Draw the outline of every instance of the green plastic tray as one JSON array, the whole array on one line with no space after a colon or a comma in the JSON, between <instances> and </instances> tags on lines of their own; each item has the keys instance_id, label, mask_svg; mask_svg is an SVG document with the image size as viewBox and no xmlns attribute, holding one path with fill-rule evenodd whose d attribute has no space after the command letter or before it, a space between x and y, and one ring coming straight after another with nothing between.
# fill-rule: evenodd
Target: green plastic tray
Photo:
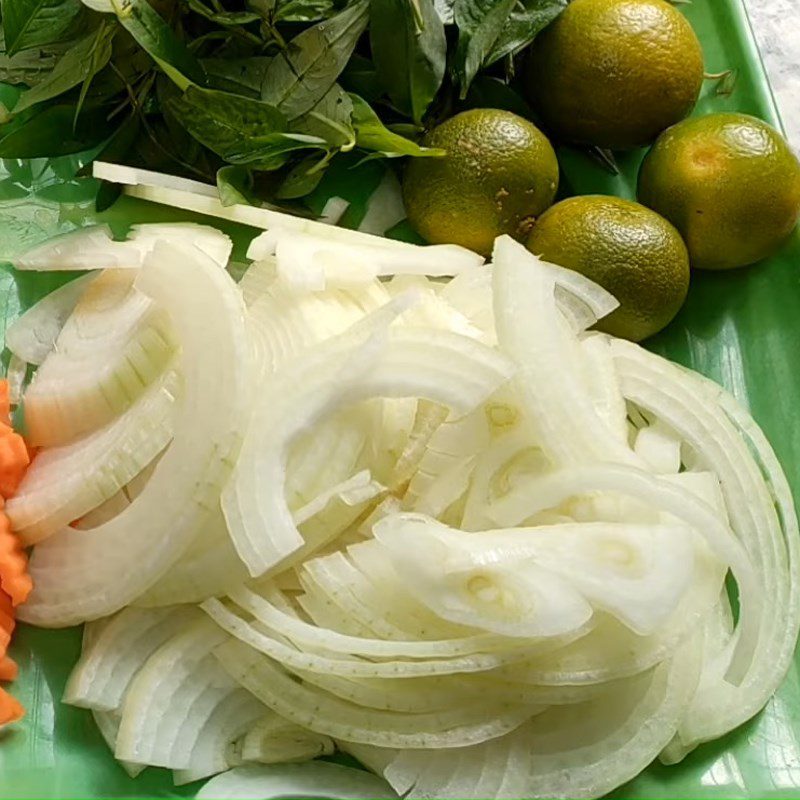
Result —
<instances>
[{"instance_id":1,"label":"green plastic tray","mask_svg":"<svg viewBox=\"0 0 800 800\"><path fill-rule=\"evenodd\" d=\"M670 328L649 344L652 348L721 382L748 406L773 443L796 491L800 491L800 426L794 425L800 398L800 238L796 237L781 254L754 268L725 274L695 273L687 304ZM67 675L81 648L79 630L39 631L21 627L13 651L22 673L13 690L29 710L25 722L0 738L0 797L83 798L193 796L196 785L175 789L168 772L152 769L133 781L114 762L88 713L59 704ZM655 765L612 795L619 798L800 798L800 680L796 663L777 695L756 719L719 741L701 747L677 767ZM738 74L732 94L720 94L714 82L708 83L697 113L739 109L779 125L778 115L741 0L697 0L682 7L703 42L708 73L734 69ZM64 203L58 212L38 199L15 196L20 179L0 181L0 246L15 236L19 244L59 225L58 215L82 219L88 215L83 201L95 190L90 181L74 180L66 186L47 186L35 195ZM632 197L641 153L620 158L621 174L615 178L578 152L565 150L560 153L565 185L569 193L605 192ZM22 309L52 287L47 278L35 275L9 290L8 274L0 285L0 300ZM104 218L117 224L177 217L149 204L121 201ZM28 176L45 165L22 163L4 166ZM253 233L243 228L225 226L242 244Z\"/></svg>"}]
</instances>

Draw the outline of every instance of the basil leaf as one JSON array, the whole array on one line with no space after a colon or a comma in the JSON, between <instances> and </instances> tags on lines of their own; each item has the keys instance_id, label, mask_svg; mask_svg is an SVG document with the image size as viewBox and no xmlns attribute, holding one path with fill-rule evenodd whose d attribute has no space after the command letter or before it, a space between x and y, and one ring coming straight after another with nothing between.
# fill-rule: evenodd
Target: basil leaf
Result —
<instances>
[{"instance_id":1,"label":"basil leaf","mask_svg":"<svg viewBox=\"0 0 800 800\"><path fill-rule=\"evenodd\" d=\"M411 140L391 131L385 127L378 116L366 101L356 95L350 95L353 106L352 120L356 135L356 143L358 147L380 153L386 156L412 156L416 157L445 155L444 151L420 146Z\"/></svg>"},{"instance_id":2,"label":"basil leaf","mask_svg":"<svg viewBox=\"0 0 800 800\"><path fill-rule=\"evenodd\" d=\"M278 2L275 14L275 21L294 22L309 22L329 18L337 12L337 5L331 0L288 0L284 2Z\"/></svg>"},{"instance_id":3,"label":"basil leaf","mask_svg":"<svg viewBox=\"0 0 800 800\"><path fill-rule=\"evenodd\" d=\"M294 121L292 131L314 135L326 141L331 146L345 150L351 149L355 144L355 134L351 121L353 110L353 103L349 96L338 84L334 84L321 100L306 114Z\"/></svg>"},{"instance_id":4,"label":"basil leaf","mask_svg":"<svg viewBox=\"0 0 800 800\"><path fill-rule=\"evenodd\" d=\"M62 94L76 86L88 81L109 62L112 52L112 42L116 27L103 22L97 30L80 41L59 60L48 77L37 85L24 93L12 111L16 114L38 103L49 100Z\"/></svg>"},{"instance_id":5,"label":"basil leaf","mask_svg":"<svg viewBox=\"0 0 800 800\"><path fill-rule=\"evenodd\" d=\"M267 70L272 59L264 56L256 56L248 58L212 58L200 60L212 88L234 92L249 97L259 99L261 94L261 88Z\"/></svg>"},{"instance_id":6,"label":"basil leaf","mask_svg":"<svg viewBox=\"0 0 800 800\"><path fill-rule=\"evenodd\" d=\"M459 33L454 62L454 72L460 88L460 98L464 98L473 79L484 64L492 51L509 18L510 13L517 0L455 0L454 9L454 17Z\"/></svg>"},{"instance_id":7,"label":"basil leaf","mask_svg":"<svg viewBox=\"0 0 800 800\"><path fill-rule=\"evenodd\" d=\"M329 160L327 156L309 155L297 163L287 174L275 194L276 199L296 199L306 196L315 190L324 176Z\"/></svg>"},{"instance_id":8,"label":"basil leaf","mask_svg":"<svg viewBox=\"0 0 800 800\"><path fill-rule=\"evenodd\" d=\"M23 50L46 45L58 40L69 28L84 8L80 0L2 0L0 4L4 33L6 54L11 56Z\"/></svg>"},{"instance_id":9,"label":"basil leaf","mask_svg":"<svg viewBox=\"0 0 800 800\"><path fill-rule=\"evenodd\" d=\"M287 49L275 58L266 73L262 87L262 99L280 109L291 121L309 111L321 100L335 82L347 63L361 34L365 30L368 19L369 0L359 0L331 19L308 28L289 42Z\"/></svg>"},{"instance_id":10,"label":"basil leaf","mask_svg":"<svg viewBox=\"0 0 800 800\"><path fill-rule=\"evenodd\" d=\"M370 19L370 39L373 58L383 87L398 110L410 116L419 124L440 86L444 77L447 49L443 23L436 12L432 0L372 0Z\"/></svg>"},{"instance_id":11,"label":"basil leaf","mask_svg":"<svg viewBox=\"0 0 800 800\"><path fill-rule=\"evenodd\" d=\"M234 155L241 155L252 144L265 137L269 137L286 129L286 118L274 107L262 101L190 85L181 96L167 98L165 102L168 109L182 126L196 139L224 159L230 161Z\"/></svg>"},{"instance_id":12,"label":"basil leaf","mask_svg":"<svg viewBox=\"0 0 800 800\"><path fill-rule=\"evenodd\" d=\"M229 165L217 170L216 180L219 197L223 206L228 206L236 204L259 205L253 193L253 176L249 169L241 166Z\"/></svg>"},{"instance_id":13,"label":"basil leaf","mask_svg":"<svg viewBox=\"0 0 800 800\"><path fill-rule=\"evenodd\" d=\"M304 150L327 150L328 146L324 139L306 134L277 132L260 137L245 144L237 151L230 154L227 160L235 164L250 165L254 170L265 171L274 171L284 166L294 153Z\"/></svg>"},{"instance_id":14,"label":"basil leaf","mask_svg":"<svg viewBox=\"0 0 800 800\"><path fill-rule=\"evenodd\" d=\"M168 76L183 91L192 83L201 85L205 83L205 76L200 64L168 25L146 0L112 0L117 17L122 25Z\"/></svg>"},{"instance_id":15,"label":"basil leaf","mask_svg":"<svg viewBox=\"0 0 800 800\"><path fill-rule=\"evenodd\" d=\"M340 84L348 91L356 94L371 102L378 101L383 93L382 86L376 68L371 60L355 53L340 77Z\"/></svg>"},{"instance_id":16,"label":"basil leaf","mask_svg":"<svg viewBox=\"0 0 800 800\"><path fill-rule=\"evenodd\" d=\"M99 108L83 114L75 121L75 106L68 104L59 104L48 107L26 120L0 139L0 158L44 158L77 153L97 145L111 134L111 126L107 119L107 109Z\"/></svg>"},{"instance_id":17,"label":"basil leaf","mask_svg":"<svg viewBox=\"0 0 800 800\"><path fill-rule=\"evenodd\" d=\"M515 55L531 43L538 34L552 22L568 6L568 0L521 0L511 13L501 33L485 61L487 65L509 55Z\"/></svg>"},{"instance_id":18,"label":"basil leaf","mask_svg":"<svg viewBox=\"0 0 800 800\"><path fill-rule=\"evenodd\" d=\"M0 81L11 85L24 84L29 87L33 87L48 77L58 60L71 46L72 42L54 44L27 50L10 56L5 53L4 33L0 27Z\"/></svg>"},{"instance_id":19,"label":"basil leaf","mask_svg":"<svg viewBox=\"0 0 800 800\"><path fill-rule=\"evenodd\" d=\"M231 26L244 25L257 21L261 18L259 14L253 12L239 11L235 12L223 11L219 12L207 7L201 0L185 0L188 7L193 11L211 21L224 26Z\"/></svg>"}]
</instances>

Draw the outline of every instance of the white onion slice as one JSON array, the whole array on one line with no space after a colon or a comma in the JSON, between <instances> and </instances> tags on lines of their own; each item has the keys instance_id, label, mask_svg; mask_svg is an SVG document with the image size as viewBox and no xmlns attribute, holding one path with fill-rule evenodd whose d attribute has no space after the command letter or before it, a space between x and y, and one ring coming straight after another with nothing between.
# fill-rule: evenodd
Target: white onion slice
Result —
<instances>
[{"instance_id":1,"label":"white onion slice","mask_svg":"<svg viewBox=\"0 0 800 800\"><path fill-rule=\"evenodd\" d=\"M15 258L13 264L17 269L42 271L89 270L112 268L139 268L158 241L165 241L178 245L197 246L221 266L226 266L233 245L227 236L214 228L193 223L158 223L134 226L126 241L116 241L107 226L96 226L80 229L55 237Z\"/></svg>"},{"instance_id":2,"label":"white onion slice","mask_svg":"<svg viewBox=\"0 0 800 800\"><path fill-rule=\"evenodd\" d=\"M184 628L202 618L196 609L188 606L169 609L147 610L128 608L106 621L90 623L85 627L89 633L98 628L98 633L89 639L85 638L81 657L72 672L65 689L63 700L68 704L103 711L118 710L132 681L150 655Z\"/></svg>"},{"instance_id":3,"label":"white onion slice","mask_svg":"<svg viewBox=\"0 0 800 800\"><path fill-rule=\"evenodd\" d=\"M21 616L35 624L58 627L106 615L133 601L169 569L190 544L199 526L207 519L209 505L230 474L231 462L240 448L240 427L250 402L248 374L249 354L243 302L233 279L197 250L190 252L158 244L144 265L138 285L169 313L181 346L180 369L185 381L173 441L141 495L119 516L90 532L67 530L38 545L30 562L35 588Z\"/></svg>"},{"instance_id":4,"label":"white onion slice","mask_svg":"<svg viewBox=\"0 0 800 800\"><path fill-rule=\"evenodd\" d=\"M62 328L89 284L97 277L97 273L90 273L69 282L50 293L35 304L10 325L5 332L5 345L13 353L26 362L37 365L41 364L51 351Z\"/></svg>"},{"instance_id":5,"label":"white onion slice","mask_svg":"<svg viewBox=\"0 0 800 800\"><path fill-rule=\"evenodd\" d=\"M106 424L130 407L152 382L162 374L174 356L176 344L172 328L166 315L132 284L135 273L118 270L107 270L96 278L85 291L57 337L55 348L42 363L25 393L23 401L27 434L32 444L50 446L63 444Z\"/></svg>"},{"instance_id":6,"label":"white onion slice","mask_svg":"<svg viewBox=\"0 0 800 800\"><path fill-rule=\"evenodd\" d=\"M179 381L175 372L169 372L141 396L128 412L94 433L66 445L44 449L33 461L15 495L7 502L6 511L16 532L25 545L37 543L82 517L109 499L148 466L170 441L173 428L173 406Z\"/></svg>"},{"instance_id":7,"label":"white onion slice","mask_svg":"<svg viewBox=\"0 0 800 800\"><path fill-rule=\"evenodd\" d=\"M444 404L459 412L467 412L495 390L510 374L509 364L499 354L467 338L452 334L420 330L393 330L386 346L374 339L355 349L347 341L313 351L279 376L268 386L253 420L232 481L223 494L223 509L237 550L253 576L262 574L304 544L287 507L284 492L287 451L294 439L316 421L343 404L351 404L373 396L420 396ZM254 492L255 484L264 487L265 491Z\"/></svg>"},{"instance_id":8,"label":"white onion slice","mask_svg":"<svg viewBox=\"0 0 800 800\"><path fill-rule=\"evenodd\" d=\"M333 800L391 800L397 796L384 781L366 772L326 762L313 762L299 765L292 764L238 767L211 780L197 794L198 800L275 800L294 797L323 798Z\"/></svg>"}]
</instances>

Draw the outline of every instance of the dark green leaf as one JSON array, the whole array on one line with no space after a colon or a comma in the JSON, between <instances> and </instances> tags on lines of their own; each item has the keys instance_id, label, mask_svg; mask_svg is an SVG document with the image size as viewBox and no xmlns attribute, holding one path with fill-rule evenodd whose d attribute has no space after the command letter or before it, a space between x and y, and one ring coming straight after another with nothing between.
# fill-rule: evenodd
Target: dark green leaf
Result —
<instances>
[{"instance_id":1,"label":"dark green leaf","mask_svg":"<svg viewBox=\"0 0 800 800\"><path fill-rule=\"evenodd\" d=\"M512 11L504 27L487 58L485 63L490 64L508 55L514 55L524 48L567 7L568 0L520 0Z\"/></svg>"},{"instance_id":2,"label":"dark green leaf","mask_svg":"<svg viewBox=\"0 0 800 800\"><path fill-rule=\"evenodd\" d=\"M70 27L84 7L79 0L0 0L6 52L10 57L23 50L46 45L59 40Z\"/></svg>"},{"instance_id":3,"label":"dark green leaf","mask_svg":"<svg viewBox=\"0 0 800 800\"><path fill-rule=\"evenodd\" d=\"M73 42L64 42L31 49L9 56L5 53L4 34L0 27L0 81L11 85L23 84L31 88L48 77L58 60L71 46Z\"/></svg>"},{"instance_id":4,"label":"dark green leaf","mask_svg":"<svg viewBox=\"0 0 800 800\"><path fill-rule=\"evenodd\" d=\"M287 49L276 57L267 71L262 88L262 100L279 108L291 121L311 110L330 89L347 63L361 34L366 27L368 19L369 0L359 0L338 15L303 31L290 42Z\"/></svg>"},{"instance_id":5,"label":"dark green leaf","mask_svg":"<svg viewBox=\"0 0 800 800\"><path fill-rule=\"evenodd\" d=\"M205 76L200 64L168 25L146 0L112 0L119 20L126 29L178 87L185 90L191 82L200 85L205 84Z\"/></svg>"},{"instance_id":6,"label":"dark green leaf","mask_svg":"<svg viewBox=\"0 0 800 800\"><path fill-rule=\"evenodd\" d=\"M317 155L309 155L302 159L289 171L275 194L276 199L297 199L305 196L314 191L324 176L329 160L327 154L321 158Z\"/></svg>"},{"instance_id":7,"label":"dark green leaf","mask_svg":"<svg viewBox=\"0 0 800 800\"><path fill-rule=\"evenodd\" d=\"M332 147L350 150L355 144L355 134L352 124L353 103L348 95L338 84L334 84L320 101L308 112L293 122L291 127L293 131L313 135L325 140Z\"/></svg>"},{"instance_id":8,"label":"dark green leaf","mask_svg":"<svg viewBox=\"0 0 800 800\"><path fill-rule=\"evenodd\" d=\"M258 205L258 201L253 193L253 177L250 170L242 166L229 165L218 170L216 180L220 201L225 206L240 204Z\"/></svg>"},{"instance_id":9,"label":"dark green leaf","mask_svg":"<svg viewBox=\"0 0 800 800\"><path fill-rule=\"evenodd\" d=\"M340 77L340 84L348 91L356 94L370 102L376 102L383 93L382 85L375 66L371 60L355 53Z\"/></svg>"},{"instance_id":10,"label":"dark green leaf","mask_svg":"<svg viewBox=\"0 0 800 800\"><path fill-rule=\"evenodd\" d=\"M260 98L262 84L267 70L272 59L268 57L260 57L256 56L249 58L209 58L201 61L209 82L213 88L235 92L249 97Z\"/></svg>"},{"instance_id":11,"label":"dark green leaf","mask_svg":"<svg viewBox=\"0 0 800 800\"><path fill-rule=\"evenodd\" d=\"M396 107L419 124L443 81L446 59L446 41L443 24L434 7L433 0L371 0L370 39L373 58L383 87Z\"/></svg>"},{"instance_id":12,"label":"dark green leaf","mask_svg":"<svg viewBox=\"0 0 800 800\"><path fill-rule=\"evenodd\" d=\"M190 9L213 22L225 26L231 26L244 25L257 21L261 18L259 14L253 12L239 11L235 12L225 11L216 11L208 7L200 0L184 0Z\"/></svg>"},{"instance_id":13,"label":"dark green leaf","mask_svg":"<svg viewBox=\"0 0 800 800\"><path fill-rule=\"evenodd\" d=\"M280 132L260 137L243 144L240 150L230 154L227 159L230 163L248 165L257 170L268 171L277 170L284 166L294 153L305 150L328 150L328 145L324 140L310 135Z\"/></svg>"},{"instance_id":14,"label":"dark green leaf","mask_svg":"<svg viewBox=\"0 0 800 800\"><path fill-rule=\"evenodd\" d=\"M454 70L459 87L462 100L466 95L472 80L487 60L507 22L511 11L517 0L454 0L454 17L459 33L454 63Z\"/></svg>"},{"instance_id":15,"label":"dark green leaf","mask_svg":"<svg viewBox=\"0 0 800 800\"><path fill-rule=\"evenodd\" d=\"M111 132L110 125L107 120L107 110L101 108L86 112L79 117L73 131L75 109L73 105L59 105L49 106L17 126L0 140L0 158L43 158L76 153L97 145L109 136Z\"/></svg>"},{"instance_id":16,"label":"dark green leaf","mask_svg":"<svg viewBox=\"0 0 800 800\"><path fill-rule=\"evenodd\" d=\"M337 4L331 0L278 0L274 17L275 21L290 22L309 22L329 18L337 12Z\"/></svg>"},{"instance_id":17,"label":"dark green leaf","mask_svg":"<svg viewBox=\"0 0 800 800\"><path fill-rule=\"evenodd\" d=\"M465 101L459 106L459 110L474 108L491 108L509 111L529 119L532 114L532 109L520 94L501 80L482 73L472 83Z\"/></svg>"},{"instance_id":18,"label":"dark green leaf","mask_svg":"<svg viewBox=\"0 0 800 800\"><path fill-rule=\"evenodd\" d=\"M91 78L109 62L112 50L112 41L116 26L102 23L100 27L80 41L59 60L47 78L23 94L13 110L16 114L36 104L56 97Z\"/></svg>"},{"instance_id":19,"label":"dark green leaf","mask_svg":"<svg viewBox=\"0 0 800 800\"><path fill-rule=\"evenodd\" d=\"M378 116L365 100L355 95L350 95L353 105L353 124L356 134L356 142L358 147L368 150L375 151L387 156L412 156L416 157L444 155L444 151L422 147L413 141L393 132L385 127Z\"/></svg>"},{"instance_id":20,"label":"dark green leaf","mask_svg":"<svg viewBox=\"0 0 800 800\"><path fill-rule=\"evenodd\" d=\"M229 163L251 165L254 169L272 170L281 167L294 151L306 149L327 149L326 143L321 138L286 131L286 119L275 107L261 101L227 93L190 86L182 96L169 99L167 107L184 128L196 139Z\"/></svg>"},{"instance_id":21,"label":"dark green leaf","mask_svg":"<svg viewBox=\"0 0 800 800\"><path fill-rule=\"evenodd\" d=\"M264 137L268 137L286 130L286 119L275 107L261 101L218 91L190 86L181 96L167 99L167 106L182 126L195 138L224 159L229 160L232 154L241 154L253 143Z\"/></svg>"}]
</instances>

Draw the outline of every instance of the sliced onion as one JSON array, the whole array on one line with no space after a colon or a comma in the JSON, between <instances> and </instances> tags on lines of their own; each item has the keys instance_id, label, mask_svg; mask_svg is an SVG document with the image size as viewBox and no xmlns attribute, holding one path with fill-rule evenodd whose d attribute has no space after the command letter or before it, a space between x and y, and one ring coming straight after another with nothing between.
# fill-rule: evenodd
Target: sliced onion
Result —
<instances>
[{"instance_id":1,"label":"sliced onion","mask_svg":"<svg viewBox=\"0 0 800 800\"><path fill-rule=\"evenodd\" d=\"M166 241L174 244L198 247L222 266L226 265L233 245L227 236L214 228L193 223L160 223L134 226L126 241L115 241L108 226L96 226L80 229L55 237L15 258L13 264L17 269L42 271L89 270L112 268L138 268L157 242Z\"/></svg>"},{"instance_id":2,"label":"sliced onion","mask_svg":"<svg viewBox=\"0 0 800 800\"><path fill-rule=\"evenodd\" d=\"M225 800L229 798L239 800L276 800L280 798L299 797L329 798L335 800L387 800L398 797L384 781L366 772L326 762L313 762L300 765L290 764L263 766L242 766L225 773L208 782L197 795L198 800Z\"/></svg>"},{"instance_id":3,"label":"sliced onion","mask_svg":"<svg viewBox=\"0 0 800 800\"><path fill-rule=\"evenodd\" d=\"M253 725L236 745L237 759L241 763L254 762L264 764L275 764L307 761L320 756L333 754L335 747L334 742L329 737L318 734L294 724L271 712L270 711Z\"/></svg>"},{"instance_id":4,"label":"sliced onion","mask_svg":"<svg viewBox=\"0 0 800 800\"><path fill-rule=\"evenodd\" d=\"M230 681L210 652L227 637L207 619L201 619L161 646L147 661L130 684L121 711L121 721L114 755L119 759L175 769L189 769L193 767L192 760L193 751L200 741L206 723L231 696L242 691L234 681Z\"/></svg>"},{"instance_id":5,"label":"sliced onion","mask_svg":"<svg viewBox=\"0 0 800 800\"><path fill-rule=\"evenodd\" d=\"M97 273L90 273L69 282L50 293L35 304L10 325L5 331L5 345L14 354L26 362L37 365L41 364L53 349L55 342L65 323L86 289L97 276Z\"/></svg>"},{"instance_id":6,"label":"sliced onion","mask_svg":"<svg viewBox=\"0 0 800 800\"><path fill-rule=\"evenodd\" d=\"M430 714L401 714L366 709L326 694L290 676L274 662L240 642L230 641L219 647L215 653L227 671L265 704L283 717L312 730L338 739L391 747L449 748L489 740L515 729L539 709L534 707L517 705L504 710L494 708L487 715L484 703Z\"/></svg>"},{"instance_id":7,"label":"sliced onion","mask_svg":"<svg viewBox=\"0 0 800 800\"><path fill-rule=\"evenodd\" d=\"M28 622L49 626L63 626L106 615L135 600L180 557L209 513L208 509L230 474L231 462L240 448L240 424L249 407L248 348L244 307L238 289L229 276L201 254L158 244L141 271L140 288L168 310L181 346L180 369L185 381L173 441L141 495L122 514L90 532L66 530L37 546L30 564L35 588L22 614Z\"/></svg>"},{"instance_id":8,"label":"sliced onion","mask_svg":"<svg viewBox=\"0 0 800 800\"><path fill-rule=\"evenodd\" d=\"M261 412L256 412L232 482L223 495L223 507L234 543L252 575L260 575L304 544L286 505L284 490L287 451L293 440L314 422L344 403L354 403L371 396L422 396L463 412L468 411L498 387L509 375L508 363L498 354L465 337L424 331L409 330L393 333L386 347L373 338L356 350L346 343L313 352L276 378L262 398ZM254 485L265 487L266 492L253 492Z\"/></svg>"},{"instance_id":9,"label":"sliced onion","mask_svg":"<svg viewBox=\"0 0 800 800\"><path fill-rule=\"evenodd\" d=\"M175 372L170 372L144 393L127 413L96 432L69 444L45 449L34 459L14 497L7 502L6 511L17 534L26 546L41 541L101 505L136 477L170 443L173 427L173 407L179 381Z\"/></svg>"},{"instance_id":10,"label":"sliced onion","mask_svg":"<svg viewBox=\"0 0 800 800\"><path fill-rule=\"evenodd\" d=\"M160 376L174 357L176 343L169 319L133 283L134 273L109 269L94 280L84 293L57 338L55 348L40 366L24 396L25 420L28 436L32 444L50 446L64 444L109 422L128 409L153 381Z\"/></svg>"},{"instance_id":11,"label":"sliced onion","mask_svg":"<svg viewBox=\"0 0 800 800\"><path fill-rule=\"evenodd\" d=\"M119 710L131 682L152 653L188 625L203 618L196 609L187 606L169 609L147 610L132 608L125 609L107 622L103 621L88 624L86 630L91 632L97 627L100 631L89 640L85 639L81 657L71 674L62 699L68 704L103 711Z\"/></svg>"}]
</instances>

